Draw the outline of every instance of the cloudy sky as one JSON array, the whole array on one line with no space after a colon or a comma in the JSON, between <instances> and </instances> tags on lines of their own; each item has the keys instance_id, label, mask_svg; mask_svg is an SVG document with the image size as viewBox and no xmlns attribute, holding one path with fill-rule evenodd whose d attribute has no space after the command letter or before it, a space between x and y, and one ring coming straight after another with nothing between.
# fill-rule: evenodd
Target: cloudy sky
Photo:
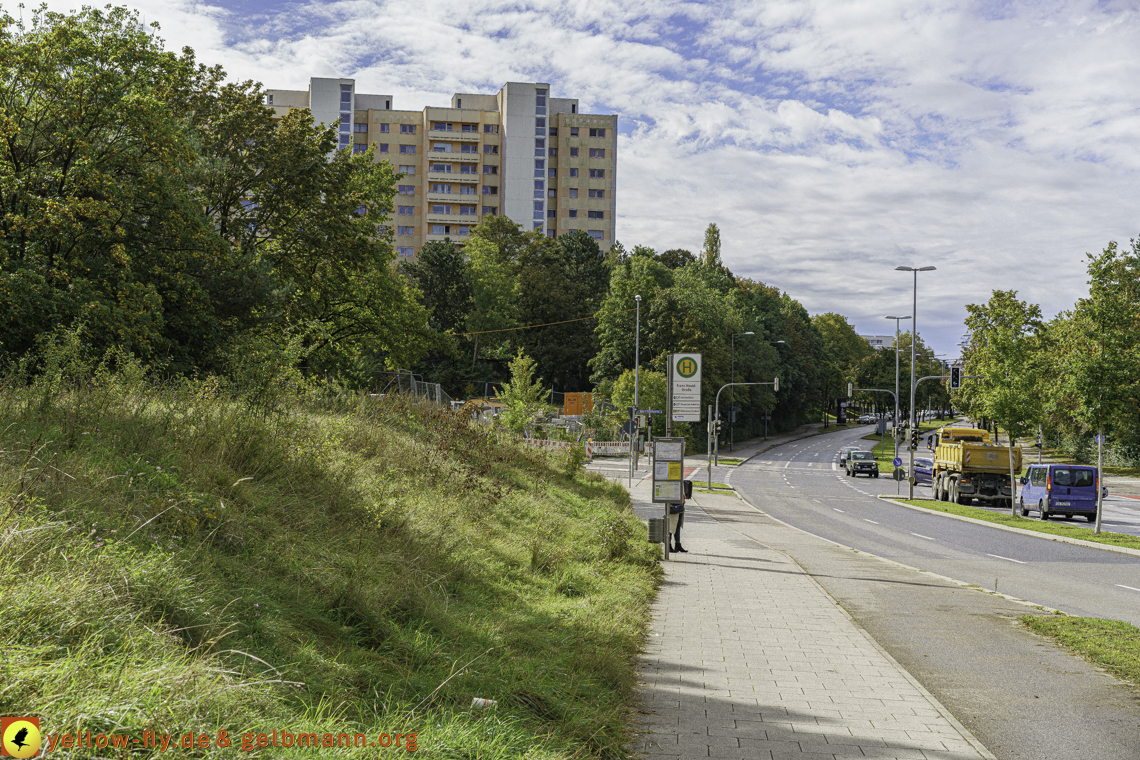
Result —
<instances>
[{"instance_id":1,"label":"cloudy sky","mask_svg":"<svg viewBox=\"0 0 1140 760\"><path fill-rule=\"evenodd\" d=\"M505 81L546 81L555 97L578 97L584 112L620 113L618 238L626 245L699 249L708 222L720 225L726 262L734 272L783 288L813 312L839 311L863 333L891 332L883 314L910 313L913 276L893 267L936 265L937 272L919 274L919 331L941 351L954 356L967 303L984 302L992 289L1015 289L1053 316L1087 291L1084 254L1140 234L1136 205L1140 188L1140 16L1135 2L971 2L967 0L722 0L718 2L650 1L346 0L273 4L257 0L144 0L133 3L147 21L158 21L170 49L192 45L202 61L222 64L234 78L259 80L269 87L305 89L309 76L355 77L359 92L394 93L397 109L448 104L452 92L495 92ZM52 0L61 11L77 4Z\"/></svg>"}]
</instances>

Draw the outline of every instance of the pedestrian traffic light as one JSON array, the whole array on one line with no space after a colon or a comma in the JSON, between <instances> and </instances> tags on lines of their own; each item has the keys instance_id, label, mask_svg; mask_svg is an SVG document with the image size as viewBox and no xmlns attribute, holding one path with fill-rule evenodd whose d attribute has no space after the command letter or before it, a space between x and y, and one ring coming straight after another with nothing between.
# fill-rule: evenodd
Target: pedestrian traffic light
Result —
<instances>
[{"instance_id":1,"label":"pedestrian traffic light","mask_svg":"<svg viewBox=\"0 0 1140 760\"><path fill-rule=\"evenodd\" d=\"M961 386L961 368L957 366L951 367L950 385L951 389L959 389Z\"/></svg>"},{"instance_id":2,"label":"pedestrian traffic light","mask_svg":"<svg viewBox=\"0 0 1140 760\"><path fill-rule=\"evenodd\" d=\"M854 390L853 383L848 381L847 386L847 397L852 399Z\"/></svg>"},{"instance_id":3,"label":"pedestrian traffic light","mask_svg":"<svg viewBox=\"0 0 1140 760\"><path fill-rule=\"evenodd\" d=\"M714 434L719 435L722 429L722 422L719 418L714 421Z\"/></svg>"}]
</instances>

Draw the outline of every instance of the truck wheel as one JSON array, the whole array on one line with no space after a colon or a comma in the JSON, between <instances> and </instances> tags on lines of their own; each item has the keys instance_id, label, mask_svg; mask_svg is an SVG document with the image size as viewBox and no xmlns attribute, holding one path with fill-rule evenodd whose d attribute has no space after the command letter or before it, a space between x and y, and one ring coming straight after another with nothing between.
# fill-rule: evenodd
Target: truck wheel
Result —
<instances>
[{"instance_id":1,"label":"truck wheel","mask_svg":"<svg viewBox=\"0 0 1140 760\"><path fill-rule=\"evenodd\" d=\"M1029 510L1025 508L1024 501L1023 497L1019 501L1020 511L1021 517L1029 517Z\"/></svg>"},{"instance_id":2,"label":"truck wheel","mask_svg":"<svg viewBox=\"0 0 1140 760\"><path fill-rule=\"evenodd\" d=\"M1045 521L1049 520L1049 513L1045 506L1042 500L1039 504L1039 520Z\"/></svg>"}]
</instances>

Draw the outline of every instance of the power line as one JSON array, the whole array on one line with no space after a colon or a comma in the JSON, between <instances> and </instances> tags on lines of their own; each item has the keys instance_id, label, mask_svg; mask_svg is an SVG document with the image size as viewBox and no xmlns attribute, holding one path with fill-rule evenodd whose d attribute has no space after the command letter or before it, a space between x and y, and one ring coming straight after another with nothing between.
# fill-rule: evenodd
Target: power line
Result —
<instances>
[{"instance_id":1,"label":"power line","mask_svg":"<svg viewBox=\"0 0 1140 760\"><path fill-rule=\"evenodd\" d=\"M636 307L626 310L605 314L541 324L492 330L458 333L455 334L466 336L519 330L556 325L601 318L618 314L631 312L635 311Z\"/></svg>"}]
</instances>

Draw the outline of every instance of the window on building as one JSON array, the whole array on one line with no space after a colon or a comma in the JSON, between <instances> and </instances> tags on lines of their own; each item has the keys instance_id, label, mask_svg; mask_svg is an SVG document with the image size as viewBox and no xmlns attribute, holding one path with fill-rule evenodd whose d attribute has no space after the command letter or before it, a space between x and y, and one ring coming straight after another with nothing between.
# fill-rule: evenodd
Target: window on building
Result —
<instances>
[{"instance_id":1,"label":"window on building","mask_svg":"<svg viewBox=\"0 0 1140 760\"><path fill-rule=\"evenodd\" d=\"M570 130L570 136L575 137L579 136L579 128L577 127L571 127Z\"/></svg>"},{"instance_id":2,"label":"window on building","mask_svg":"<svg viewBox=\"0 0 1140 760\"><path fill-rule=\"evenodd\" d=\"M352 116L350 113L340 113L340 131L345 132L350 131L350 128Z\"/></svg>"},{"instance_id":3,"label":"window on building","mask_svg":"<svg viewBox=\"0 0 1140 760\"><path fill-rule=\"evenodd\" d=\"M569 197L572 198L577 198L578 196L578 189L576 188L569 188Z\"/></svg>"},{"instance_id":4,"label":"window on building","mask_svg":"<svg viewBox=\"0 0 1140 760\"><path fill-rule=\"evenodd\" d=\"M416 145L409 145L401 144L399 152L402 154L412 155L416 154Z\"/></svg>"},{"instance_id":5,"label":"window on building","mask_svg":"<svg viewBox=\"0 0 1140 760\"><path fill-rule=\"evenodd\" d=\"M389 133L390 129L390 124L386 123L380 123L379 126L379 132L384 133Z\"/></svg>"},{"instance_id":6,"label":"window on building","mask_svg":"<svg viewBox=\"0 0 1140 760\"><path fill-rule=\"evenodd\" d=\"M448 123L440 122L434 122L431 128L435 131L452 131L452 124Z\"/></svg>"},{"instance_id":7,"label":"window on building","mask_svg":"<svg viewBox=\"0 0 1140 760\"><path fill-rule=\"evenodd\" d=\"M498 195L498 186L483 186L483 195Z\"/></svg>"},{"instance_id":8,"label":"window on building","mask_svg":"<svg viewBox=\"0 0 1140 760\"><path fill-rule=\"evenodd\" d=\"M472 216L476 215L476 206L460 206L459 211L459 215L468 215Z\"/></svg>"},{"instance_id":9,"label":"window on building","mask_svg":"<svg viewBox=\"0 0 1140 760\"><path fill-rule=\"evenodd\" d=\"M399 172L408 175L416 175L416 165L399 165Z\"/></svg>"},{"instance_id":10,"label":"window on building","mask_svg":"<svg viewBox=\"0 0 1140 760\"><path fill-rule=\"evenodd\" d=\"M464 195L475 195L477 194L475 185L461 185L459 188L459 194Z\"/></svg>"},{"instance_id":11,"label":"window on building","mask_svg":"<svg viewBox=\"0 0 1140 760\"><path fill-rule=\"evenodd\" d=\"M414 235L414 226L397 226L397 235L402 236L410 236Z\"/></svg>"},{"instance_id":12,"label":"window on building","mask_svg":"<svg viewBox=\"0 0 1140 760\"><path fill-rule=\"evenodd\" d=\"M604 219L604 211L600 210L589 210L587 215L589 219Z\"/></svg>"},{"instance_id":13,"label":"window on building","mask_svg":"<svg viewBox=\"0 0 1140 760\"><path fill-rule=\"evenodd\" d=\"M483 206L482 211L483 215L498 215L498 207L490 206Z\"/></svg>"},{"instance_id":14,"label":"window on building","mask_svg":"<svg viewBox=\"0 0 1140 760\"><path fill-rule=\"evenodd\" d=\"M606 149L595 149L591 148L589 151L589 158L606 158Z\"/></svg>"},{"instance_id":15,"label":"window on building","mask_svg":"<svg viewBox=\"0 0 1140 760\"><path fill-rule=\"evenodd\" d=\"M406 215L410 216L414 215L414 206L398 206L398 215Z\"/></svg>"},{"instance_id":16,"label":"window on building","mask_svg":"<svg viewBox=\"0 0 1140 760\"><path fill-rule=\"evenodd\" d=\"M547 229L546 232L546 237L551 238L556 238L556 231L553 229Z\"/></svg>"},{"instance_id":17,"label":"window on building","mask_svg":"<svg viewBox=\"0 0 1140 760\"><path fill-rule=\"evenodd\" d=\"M575 104L571 104L571 112L572 114L576 114L576 109L577 105Z\"/></svg>"},{"instance_id":18,"label":"window on building","mask_svg":"<svg viewBox=\"0 0 1140 760\"><path fill-rule=\"evenodd\" d=\"M499 131L499 125L485 124L484 127L484 133L489 134L497 134Z\"/></svg>"},{"instance_id":19,"label":"window on building","mask_svg":"<svg viewBox=\"0 0 1140 760\"><path fill-rule=\"evenodd\" d=\"M592 137L602 138L606 137L606 128L591 128L589 131L589 136Z\"/></svg>"},{"instance_id":20,"label":"window on building","mask_svg":"<svg viewBox=\"0 0 1140 760\"><path fill-rule=\"evenodd\" d=\"M437 173L451 173L452 169L451 164L445 163L433 163L429 165L429 171Z\"/></svg>"},{"instance_id":21,"label":"window on building","mask_svg":"<svg viewBox=\"0 0 1140 760\"><path fill-rule=\"evenodd\" d=\"M359 133L368 133L368 123L358 123L354 123L354 132Z\"/></svg>"},{"instance_id":22,"label":"window on building","mask_svg":"<svg viewBox=\"0 0 1140 760\"><path fill-rule=\"evenodd\" d=\"M447 153L452 152L452 147L450 143L434 142L436 143L432 143L432 152L440 152Z\"/></svg>"},{"instance_id":23,"label":"window on building","mask_svg":"<svg viewBox=\"0 0 1140 760\"><path fill-rule=\"evenodd\" d=\"M431 204L431 213L436 214L451 215L451 206L447 204Z\"/></svg>"},{"instance_id":24,"label":"window on building","mask_svg":"<svg viewBox=\"0 0 1140 760\"><path fill-rule=\"evenodd\" d=\"M589 169L589 177L593 179L605 179L605 169Z\"/></svg>"},{"instance_id":25,"label":"window on building","mask_svg":"<svg viewBox=\"0 0 1140 760\"><path fill-rule=\"evenodd\" d=\"M436 193L451 194L451 184L440 184L436 183L431 185L431 189L430 192Z\"/></svg>"},{"instance_id":26,"label":"window on building","mask_svg":"<svg viewBox=\"0 0 1140 760\"><path fill-rule=\"evenodd\" d=\"M605 190L595 190L591 189L589 192L589 198L598 198L600 199L605 197Z\"/></svg>"},{"instance_id":27,"label":"window on building","mask_svg":"<svg viewBox=\"0 0 1140 760\"><path fill-rule=\"evenodd\" d=\"M366 153L368 148L366 144L357 143L353 145L353 154L358 155Z\"/></svg>"},{"instance_id":28,"label":"window on building","mask_svg":"<svg viewBox=\"0 0 1140 760\"><path fill-rule=\"evenodd\" d=\"M557 169L551 167L548 171L548 177L554 179L552 178L556 178L557 174Z\"/></svg>"},{"instance_id":29,"label":"window on building","mask_svg":"<svg viewBox=\"0 0 1140 760\"><path fill-rule=\"evenodd\" d=\"M398 247L397 252L399 256L414 256L414 247Z\"/></svg>"},{"instance_id":30,"label":"window on building","mask_svg":"<svg viewBox=\"0 0 1140 760\"><path fill-rule=\"evenodd\" d=\"M549 136L552 137L557 137L558 133L558 128L552 126L549 130Z\"/></svg>"},{"instance_id":31,"label":"window on building","mask_svg":"<svg viewBox=\"0 0 1140 760\"><path fill-rule=\"evenodd\" d=\"M470 231L470 227L461 225L457 229L457 235L461 237L469 235Z\"/></svg>"},{"instance_id":32,"label":"window on building","mask_svg":"<svg viewBox=\"0 0 1140 760\"><path fill-rule=\"evenodd\" d=\"M557 193L556 188L552 187L548 189L547 194L549 198L555 198Z\"/></svg>"},{"instance_id":33,"label":"window on building","mask_svg":"<svg viewBox=\"0 0 1140 760\"><path fill-rule=\"evenodd\" d=\"M550 148L549 150L548 157L553 158L557 157L557 149L555 148Z\"/></svg>"},{"instance_id":34,"label":"window on building","mask_svg":"<svg viewBox=\"0 0 1140 760\"><path fill-rule=\"evenodd\" d=\"M545 129L546 125L546 121L545 117L538 117L535 121L535 126Z\"/></svg>"},{"instance_id":35,"label":"window on building","mask_svg":"<svg viewBox=\"0 0 1140 760\"><path fill-rule=\"evenodd\" d=\"M568 176L572 178L577 178L579 175L579 170L576 168L568 168Z\"/></svg>"},{"instance_id":36,"label":"window on building","mask_svg":"<svg viewBox=\"0 0 1140 760\"><path fill-rule=\"evenodd\" d=\"M416 134L417 130L417 125L401 124L400 132L403 134Z\"/></svg>"},{"instance_id":37,"label":"window on building","mask_svg":"<svg viewBox=\"0 0 1140 760\"><path fill-rule=\"evenodd\" d=\"M544 209L544 201L538 200L533 202L533 208L535 212L542 212Z\"/></svg>"},{"instance_id":38,"label":"window on building","mask_svg":"<svg viewBox=\"0 0 1140 760\"><path fill-rule=\"evenodd\" d=\"M498 166L484 165L483 168L483 175L498 175Z\"/></svg>"},{"instance_id":39,"label":"window on building","mask_svg":"<svg viewBox=\"0 0 1140 760\"><path fill-rule=\"evenodd\" d=\"M350 142L351 135L346 133L339 134L339 146L342 148L347 148Z\"/></svg>"},{"instance_id":40,"label":"window on building","mask_svg":"<svg viewBox=\"0 0 1140 760\"><path fill-rule=\"evenodd\" d=\"M474 154L478 153L478 145L472 144L464 144L460 146L460 153Z\"/></svg>"},{"instance_id":41,"label":"window on building","mask_svg":"<svg viewBox=\"0 0 1140 760\"><path fill-rule=\"evenodd\" d=\"M437 224L430 226L430 234L437 235L444 235L448 234L447 225Z\"/></svg>"},{"instance_id":42,"label":"window on building","mask_svg":"<svg viewBox=\"0 0 1140 760\"><path fill-rule=\"evenodd\" d=\"M469 174L473 175L477 173L477 165L460 165L459 170L460 168L459 174Z\"/></svg>"},{"instance_id":43,"label":"window on building","mask_svg":"<svg viewBox=\"0 0 1140 760\"><path fill-rule=\"evenodd\" d=\"M484 145L483 150L484 154L499 154L499 146L495 145Z\"/></svg>"},{"instance_id":44,"label":"window on building","mask_svg":"<svg viewBox=\"0 0 1140 760\"><path fill-rule=\"evenodd\" d=\"M569 209L568 214L569 218L577 218L578 210L576 209Z\"/></svg>"},{"instance_id":45,"label":"window on building","mask_svg":"<svg viewBox=\"0 0 1140 760\"><path fill-rule=\"evenodd\" d=\"M545 138L535 138L535 157L541 157L545 156L546 149L545 144Z\"/></svg>"},{"instance_id":46,"label":"window on building","mask_svg":"<svg viewBox=\"0 0 1140 760\"><path fill-rule=\"evenodd\" d=\"M415 195L415 185L398 185L398 193L405 195Z\"/></svg>"},{"instance_id":47,"label":"window on building","mask_svg":"<svg viewBox=\"0 0 1140 760\"><path fill-rule=\"evenodd\" d=\"M378 144L378 152L384 154L389 154L389 144Z\"/></svg>"},{"instance_id":48,"label":"window on building","mask_svg":"<svg viewBox=\"0 0 1140 760\"><path fill-rule=\"evenodd\" d=\"M557 214L557 210L553 208L549 208L551 209L547 209L547 218L552 219L556 218Z\"/></svg>"},{"instance_id":49,"label":"window on building","mask_svg":"<svg viewBox=\"0 0 1140 760\"><path fill-rule=\"evenodd\" d=\"M579 149L575 147L571 148L570 149L570 157L573 158L577 158L579 154Z\"/></svg>"},{"instance_id":50,"label":"window on building","mask_svg":"<svg viewBox=\"0 0 1140 760\"><path fill-rule=\"evenodd\" d=\"M352 100L352 85L340 85L341 93L341 109L346 111L346 104L351 104ZM349 107L347 110L352 110Z\"/></svg>"},{"instance_id":51,"label":"window on building","mask_svg":"<svg viewBox=\"0 0 1140 760\"><path fill-rule=\"evenodd\" d=\"M534 198L543 198L545 195L544 191L545 189L545 184L544 180L534 180Z\"/></svg>"},{"instance_id":52,"label":"window on building","mask_svg":"<svg viewBox=\"0 0 1140 760\"><path fill-rule=\"evenodd\" d=\"M590 237L597 241L603 240L603 231L599 230L589 230L588 233Z\"/></svg>"},{"instance_id":53,"label":"window on building","mask_svg":"<svg viewBox=\"0 0 1140 760\"><path fill-rule=\"evenodd\" d=\"M536 222L534 222L533 227L534 230L539 231L543 229L544 223L540 221Z\"/></svg>"},{"instance_id":54,"label":"window on building","mask_svg":"<svg viewBox=\"0 0 1140 760\"><path fill-rule=\"evenodd\" d=\"M472 124L463 124L461 127L461 131L464 133L478 133L478 125Z\"/></svg>"}]
</instances>

